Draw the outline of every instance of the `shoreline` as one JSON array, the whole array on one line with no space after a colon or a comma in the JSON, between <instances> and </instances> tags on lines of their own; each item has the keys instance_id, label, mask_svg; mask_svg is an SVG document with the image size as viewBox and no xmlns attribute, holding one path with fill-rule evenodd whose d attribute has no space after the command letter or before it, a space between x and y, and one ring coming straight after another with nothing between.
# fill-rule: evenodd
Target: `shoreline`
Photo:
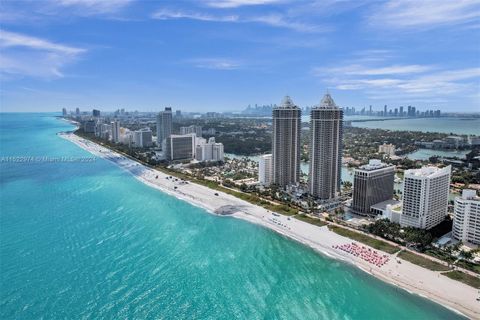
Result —
<instances>
[{"instance_id":1,"label":"shoreline","mask_svg":"<svg viewBox=\"0 0 480 320\"><path fill-rule=\"evenodd\" d=\"M203 209L212 214L223 216L230 216L262 226L309 247L328 258L339 260L350 264L382 281L437 303L463 316L474 318L480 318L480 302L476 301L477 293L476 289L435 272L402 260L401 264L397 263L396 255L387 254L390 259L384 266L378 267L343 251L333 248L333 246L355 242L351 239L346 238L328 230L327 226L320 227L286 216L275 216L268 210L219 191L191 182L184 183L179 179L154 169L145 166L114 151L72 133L59 133L59 136L73 143L92 154L114 163L123 170L131 174L139 181L149 186ZM384 254L382 251L371 249Z\"/></svg>"}]
</instances>

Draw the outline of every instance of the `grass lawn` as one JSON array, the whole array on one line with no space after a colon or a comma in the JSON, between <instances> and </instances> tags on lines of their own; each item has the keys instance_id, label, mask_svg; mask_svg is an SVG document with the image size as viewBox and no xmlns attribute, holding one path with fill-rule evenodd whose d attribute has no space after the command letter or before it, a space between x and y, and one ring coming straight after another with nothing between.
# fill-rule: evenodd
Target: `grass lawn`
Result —
<instances>
[{"instance_id":1,"label":"grass lawn","mask_svg":"<svg viewBox=\"0 0 480 320\"><path fill-rule=\"evenodd\" d=\"M428 269L434 271L446 271L450 270L450 268L437 262L431 260L423 257L414 253L407 251L403 251L398 254L398 257L402 259L412 263Z\"/></svg>"},{"instance_id":2,"label":"grass lawn","mask_svg":"<svg viewBox=\"0 0 480 320\"><path fill-rule=\"evenodd\" d=\"M317 226L324 226L328 224L328 223L317 218L313 218L304 214L297 214L294 218Z\"/></svg>"},{"instance_id":3,"label":"grass lawn","mask_svg":"<svg viewBox=\"0 0 480 320\"><path fill-rule=\"evenodd\" d=\"M462 260L461 260L457 262L456 265L463 268L480 274L480 265L475 263L470 262Z\"/></svg>"},{"instance_id":4,"label":"grass lawn","mask_svg":"<svg viewBox=\"0 0 480 320\"><path fill-rule=\"evenodd\" d=\"M461 282L473 287L477 289L480 289L480 278L473 276L467 274L460 271L449 271L451 272L442 273L442 275L444 275L450 278Z\"/></svg>"},{"instance_id":5,"label":"grass lawn","mask_svg":"<svg viewBox=\"0 0 480 320\"><path fill-rule=\"evenodd\" d=\"M364 234L347 229L329 224L328 228L332 231L340 235L363 243L373 248L392 254L398 251L399 248L379 239L375 239L371 237Z\"/></svg>"}]
</instances>

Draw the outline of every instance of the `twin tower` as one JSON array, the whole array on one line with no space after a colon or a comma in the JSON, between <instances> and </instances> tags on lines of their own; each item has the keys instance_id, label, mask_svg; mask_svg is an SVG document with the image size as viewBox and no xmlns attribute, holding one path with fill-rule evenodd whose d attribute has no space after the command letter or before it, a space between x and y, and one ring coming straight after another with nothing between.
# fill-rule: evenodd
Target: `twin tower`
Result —
<instances>
[{"instance_id":1,"label":"twin tower","mask_svg":"<svg viewBox=\"0 0 480 320\"><path fill-rule=\"evenodd\" d=\"M340 185L342 150L343 122L343 110L336 105L331 96L327 92L319 105L311 109L310 128L309 167L308 189L312 196L321 200L332 200L340 196ZM273 182L282 187L290 185L295 185L300 182L301 140L301 109L293 103L290 97L286 96L279 107L273 109L272 165L273 173Z\"/></svg>"}]
</instances>

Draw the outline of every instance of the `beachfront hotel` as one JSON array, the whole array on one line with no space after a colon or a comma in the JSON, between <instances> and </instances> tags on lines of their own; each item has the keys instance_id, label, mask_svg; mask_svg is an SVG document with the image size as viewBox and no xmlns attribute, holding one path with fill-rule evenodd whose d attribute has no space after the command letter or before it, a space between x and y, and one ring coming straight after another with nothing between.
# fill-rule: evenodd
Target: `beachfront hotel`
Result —
<instances>
[{"instance_id":1,"label":"beachfront hotel","mask_svg":"<svg viewBox=\"0 0 480 320\"><path fill-rule=\"evenodd\" d=\"M356 213L362 215L367 215L371 214L371 206L392 199L394 187L394 177L395 171L394 166L386 164L376 159L371 159L367 165L364 165L355 170L354 177L352 210Z\"/></svg>"},{"instance_id":2,"label":"beachfront hotel","mask_svg":"<svg viewBox=\"0 0 480 320\"><path fill-rule=\"evenodd\" d=\"M190 134L186 135L170 135L166 140L166 146L165 155L166 159L170 161L181 160L191 160L194 158L195 146L195 134Z\"/></svg>"},{"instance_id":3,"label":"beachfront hotel","mask_svg":"<svg viewBox=\"0 0 480 320\"><path fill-rule=\"evenodd\" d=\"M270 154L265 154L267 155L263 155L259 158L258 169L258 179L260 184L264 186L269 186L272 182L272 173L273 175L272 168L272 155Z\"/></svg>"},{"instance_id":4,"label":"beachfront hotel","mask_svg":"<svg viewBox=\"0 0 480 320\"><path fill-rule=\"evenodd\" d=\"M320 105L311 110L310 131L310 156L309 191L312 196L321 200L332 200L336 198L340 195L340 181L342 154L343 116L343 110L337 106L328 92L323 98Z\"/></svg>"},{"instance_id":5,"label":"beachfront hotel","mask_svg":"<svg viewBox=\"0 0 480 320\"><path fill-rule=\"evenodd\" d=\"M451 166L441 168L430 166L417 169L406 170L404 174L403 199L402 212L400 216L400 224L403 226L409 226L424 229L430 229L443 221L447 214L448 201L450 181Z\"/></svg>"},{"instance_id":6,"label":"beachfront hotel","mask_svg":"<svg viewBox=\"0 0 480 320\"><path fill-rule=\"evenodd\" d=\"M156 122L157 142L157 146L161 148L163 148L163 143L172 133L172 111L170 107L166 107L164 111L159 112L157 116Z\"/></svg>"},{"instance_id":7,"label":"beachfront hotel","mask_svg":"<svg viewBox=\"0 0 480 320\"><path fill-rule=\"evenodd\" d=\"M466 189L462 191L462 195L455 198L454 207L454 218L452 232L454 238L460 241L480 245L480 197L477 196L475 190Z\"/></svg>"},{"instance_id":8,"label":"beachfront hotel","mask_svg":"<svg viewBox=\"0 0 480 320\"><path fill-rule=\"evenodd\" d=\"M117 120L111 122L111 128L112 134L111 138L112 142L117 143L119 143L120 139L120 122Z\"/></svg>"},{"instance_id":9,"label":"beachfront hotel","mask_svg":"<svg viewBox=\"0 0 480 320\"><path fill-rule=\"evenodd\" d=\"M300 146L301 124L301 109L295 105L288 95L283 100L281 106L275 107L272 113L272 125L273 129L272 144L273 180L274 183L282 187L298 183L300 175Z\"/></svg>"},{"instance_id":10,"label":"beachfront hotel","mask_svg":"<svg viewBox=\"0 0 480 320\"><path fill-rule=\"evenodd\" d=\"M132 146L136 148L144 148L151 147L153 143L152 142L152 131L148 128L145 128L131 132L131 138Z\"/></svg>"}]
</instances>

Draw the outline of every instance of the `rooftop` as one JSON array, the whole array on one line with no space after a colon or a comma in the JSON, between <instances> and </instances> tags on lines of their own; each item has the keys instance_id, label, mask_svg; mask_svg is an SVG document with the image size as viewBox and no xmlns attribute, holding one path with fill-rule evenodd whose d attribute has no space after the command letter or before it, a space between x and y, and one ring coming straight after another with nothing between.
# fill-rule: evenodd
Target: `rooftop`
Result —
<instances>
[{"instance_id":1,"label":"rooftop","mask_svg":"<svg viewBox=\"0 0 480 320\"><path fill-rule=\"evenodd\" d=\"M338 109L338 107L335 103L333 99L329 93L327 92L322 99L318 108L331 109Z\"/></svg>"},{"instance_id":2,"label":"rooftop","mask_svg":"<svg viewBox=\"0 0 480 320\"><path fill-rule=\"evenodd\" d=\"M388 205L392 206L392 208L394 208L400 205L401 205L401 201L400 201L392 199L391 200L387 200L373 205L371 207L382 211L386 209Z\"/></svg>"},{"instance_id":3,"label":"rooftop","mask_svg":"<svg viewBox=\"0 0 480 320\"><path fill-rule=\"evenodd\" d=\"M388 167L392 167L393 166L382 162L380 161L382 160L375 159L371 159L368 164L364 165L359 167L360 170L369 171L375 170Z\"/></svg>"},{"instance_id":4,"label":"rooftop","mask_svg":"<svg viewBox=\"0 0 480 320\"><path fill-rule=\"evenodd\" d=\"M290 97L291 96L286 95L283 99L280 105L281 106L279 106L275 108L288 109L299 109L298 106L296 106Z\"/></svg>"},{"instance_id":5,"label":"rooftop","mask_svg":"<svg viewBox=\"0 0 480 320\"><path fill-rule=\"evenodd\" d=\"M440 168L433 166L426 166L419 169L414 169L406 170L404 175L406 176L404 177L421 177L432 178L451 172L451 166L443 167L445 168Z\"/></svg>"}]
</instances>

